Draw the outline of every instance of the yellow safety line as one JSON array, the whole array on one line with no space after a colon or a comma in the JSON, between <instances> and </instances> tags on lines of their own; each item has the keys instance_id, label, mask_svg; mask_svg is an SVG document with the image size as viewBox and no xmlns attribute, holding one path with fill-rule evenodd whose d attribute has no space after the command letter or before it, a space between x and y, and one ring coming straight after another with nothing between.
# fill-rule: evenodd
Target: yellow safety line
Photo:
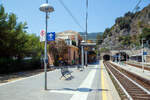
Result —
<instances>
[{"instance_id":1,"label":"yellow safety line","mask_svg":"<svg viewBox=\"0 0 150 100\"><path fill-rule=\"evenodd\" d=\"M101 85L102 89L105 89L106 87L105 86L103 74L104 72L103 71L104 67L102 63L104 62L102 60L101 63L101 81L102 85L101 83L102 87ZM107 100L106 91L104 91L102 90L102 100Z\"/></svg>"}]
</instances>

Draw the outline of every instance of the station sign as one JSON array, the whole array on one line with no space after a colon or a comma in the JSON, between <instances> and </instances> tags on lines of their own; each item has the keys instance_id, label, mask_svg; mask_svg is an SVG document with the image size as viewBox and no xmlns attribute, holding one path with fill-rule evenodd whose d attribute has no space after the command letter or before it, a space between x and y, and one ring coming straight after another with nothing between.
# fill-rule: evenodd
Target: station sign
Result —
<instances>
[{"instance_id":1,"label":"station sign","mask_svg":"<svg viewBox=\"0 0 150 100\"><path fill-rule=\"evenodd\" d=\"M143 55L147 55L147 52L143 52Z\"/></svg>"},{"instance_id":2,"label":"station sign","mask_svg":"<svg viewBox=\"0 0 150 100\"><path fill-rule=\"evenodd\" d=\"M47 35L47 41L55 41L55 32L48 32Z\"/></svg>"}]
</instances>

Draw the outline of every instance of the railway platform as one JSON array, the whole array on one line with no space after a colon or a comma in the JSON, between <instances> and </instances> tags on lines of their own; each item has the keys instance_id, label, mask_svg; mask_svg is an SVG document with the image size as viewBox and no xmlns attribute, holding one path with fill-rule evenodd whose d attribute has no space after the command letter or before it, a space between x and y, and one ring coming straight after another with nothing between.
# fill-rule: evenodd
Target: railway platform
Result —
<instances>
[{"instance_id":1,"label":"railway platform","mask_svg":"<svg viewBox=\"0 0 150 100\"><path fill-rule=\"evenodd\" d=\"M102 59L100 65L101 63L101 83L102 87L101 85L102 89L106 90L104 91L102 91L102 100L121 100L119 95L111 79L110 78L110 77L106 69L106 67L104 67L103 61Z\"/></svg>"},{"instance_id":2,"label":"railway platform","mask_svg":"<svg viewBox=\"0 0 150 100\"><path fill-rule=\"evenodd\" d=\"M120 64L115 62L109 61L112 63L119 66L128 71L136 74L146 79L150 80L150 71L146 70L145 69L143 73L143 70L140 68L139 68L126 64Z\"/></svg>"},{"instance_id":3,"label":"railway platform","mask_svg":"<svg viewBox=\"0 0 150 100\"><path fill-rule=\"evenodd\" d=\"M142 66L142 62L132 61L128 61L128 63L132 63L133 64ZM150 63L147 62L143 62L143 65L146 67L150 68Z\"/></svg>"}]
</instances>

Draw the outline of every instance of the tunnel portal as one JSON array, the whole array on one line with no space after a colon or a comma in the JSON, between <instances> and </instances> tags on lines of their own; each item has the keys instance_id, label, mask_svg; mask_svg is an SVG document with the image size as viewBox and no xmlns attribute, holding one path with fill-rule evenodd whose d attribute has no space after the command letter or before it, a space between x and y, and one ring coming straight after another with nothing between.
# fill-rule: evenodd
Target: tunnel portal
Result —
<instances>
[{"instance_id":1,"label":"tunnel portal","mask_svg":"<svg viewBox=\"0 0 150 100\"><path fill-rule=\"evenodd\" d=\"M106 61L110 60L110 55L104 55L103 58L104 61Z\"/></svg>"}]
</instances>

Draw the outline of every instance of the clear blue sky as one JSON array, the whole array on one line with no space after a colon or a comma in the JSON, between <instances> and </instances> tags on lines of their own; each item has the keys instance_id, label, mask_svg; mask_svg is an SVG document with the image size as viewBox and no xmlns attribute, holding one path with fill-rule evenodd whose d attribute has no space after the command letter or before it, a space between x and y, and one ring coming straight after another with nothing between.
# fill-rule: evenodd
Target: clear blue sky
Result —
<instances>
[{"instance_id":1,"label":"clear blue sky","mask_svg":"<svg viewBox=\"0 0 150 100\"><path fill-rule=\"evenodd\" d=\"M89 11L88 28L88 32L103 32L107 27L111 27L114 23L116 18L122 16L127 12L133 10L138 1L136 0L89 0ZM10 13L14 13L16 14L18 18L18 22L22 21L23 22L27 21L28 27L27 31L30 33L34 33L38 35L39 34L41 29L45 29L45 15L44 13L39 11L39 8L41 4L45 3L45 0L0 0L3 2L1 2L4 6L6 10L6 12ZM50 18L48 21L48 31L51 32L59 32L67 30L72 30L80 32L82 32L82 29L77 25L75 23L70 16L59 2L58 0L49 0L49 4L53 6L55 8L55 12L54 12L50 14ZM81 25L85 28L85 4L86 0L63 0L63 1L71 11L73 14L77 19ZM143 0L143 1L140 5L141 8L145 7L146 5L150 4L150 0Z\"/></svg>"}]
</instances>

